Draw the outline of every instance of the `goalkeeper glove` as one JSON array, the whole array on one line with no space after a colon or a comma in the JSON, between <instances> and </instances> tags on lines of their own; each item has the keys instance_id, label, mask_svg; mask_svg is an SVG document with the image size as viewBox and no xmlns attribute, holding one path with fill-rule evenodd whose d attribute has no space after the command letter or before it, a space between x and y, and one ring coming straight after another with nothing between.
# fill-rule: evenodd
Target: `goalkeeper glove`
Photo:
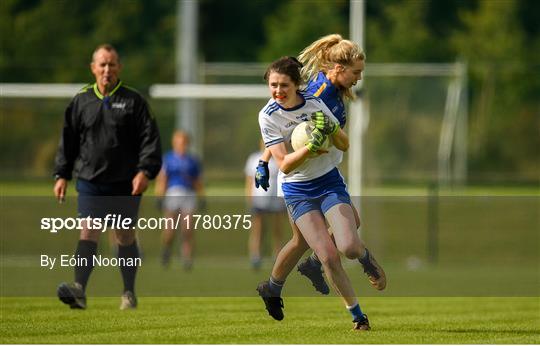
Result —
<instances>
[{"instance_id":1,"label":"goalkeeper glove","mask_svg":"<svg viewBox=\"0 0 540 346\"><path fill-rule=\"evenodd\" d=\"M333 121L325 114L321 111L318 111L311 114L311 119L317 129L319 129L323 134L328 135L332 135L338 131L340 127L339 124Z\"/></svg>"},{"instance_id":2,"label":"goalkeeper glove","mask_svg":"<svg viewBox=\"0 0 540 346\"><path fill-rule=\"evenodd\" d=\"M319 130L320 129L314 128L310 135L310 139L306 145L309 151L315 153L320 149L324 142L327 138L328 137Z\"/></svg>"},{"instance_id":3,"label":"goalkeeper glove","mask_svg":"<svg viewBox=\"0 0 540 346\"><path fill-rule=\"evenodd\" d=\"M259 164L256 168L255 180L255 184L256 188L259 188L259 186L265 190L266 191L268 191L269 185L269 173L268 162L262 161L264 160L259 160Z\"/></svg>"}]
</instances>

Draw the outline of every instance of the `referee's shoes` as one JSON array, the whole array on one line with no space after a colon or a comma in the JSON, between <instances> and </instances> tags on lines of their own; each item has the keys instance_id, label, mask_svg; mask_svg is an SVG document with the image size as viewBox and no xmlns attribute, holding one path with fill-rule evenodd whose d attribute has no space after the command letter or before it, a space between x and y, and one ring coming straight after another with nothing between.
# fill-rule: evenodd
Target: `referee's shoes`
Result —
<instances>
[{"instance_id":1,"label":"referee's shoes","mask_svg":"<svg viewBox=\"0 0 540 346\"><path fill-rule=\"evenodd\" d=\"M86 296L83 289L82 285L76 282L74 283L67 283L63 282L58 286L57 291L58 298L72 309L86 309Z\"/></svg>"},{"instance_id":2,"label":"referee's shoes","mask_svg":"<svg viewBox=\"0 0 540 346\"><path fill-rule=\"evenodd\" d=\"M137 306L137 299L133 292L131 291L125 291L121 298L121 301L120 310L124 310L135 309Z\"/></svg>"}]
</instances>

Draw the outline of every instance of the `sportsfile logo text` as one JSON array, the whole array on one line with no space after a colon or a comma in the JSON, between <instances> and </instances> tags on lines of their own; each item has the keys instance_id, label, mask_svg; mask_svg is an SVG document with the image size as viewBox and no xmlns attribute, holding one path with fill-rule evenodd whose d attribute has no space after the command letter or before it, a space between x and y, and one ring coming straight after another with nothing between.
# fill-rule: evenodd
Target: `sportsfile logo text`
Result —
<instances>
[{"instance_id":1,"label":"sportsfile logo text","mask_svg":"<svg viewBox=\"0 0 540 346\"><path fill-rule=\"evenodd\" d=\"M61 230L81 230L85 228L89 230L98 230L103 233L109 228L119 230L128 230L132 229L147 230L180 229L181 226L186 229L197 230L250 230L252 225L251 219L252 215L248 214L218 215L208 215L200 214L186 215L178 214L176 218L167 217L153 218L138 218L134 223L132 218L123 216L118 214L108 214L103 218L93 218L89 216L82 218L76 218L70 217L66 218L52 217L41 218L41 230L49 231L51 233L57 233Z\"/></svg>"},{"instance_id":2,"label":"sportsfile logo text","mask_svg":"<svg viewBox=\"0 0 540 346\"><path fill-rule=\"evenodd\" d=\"M81 230L84 228L91 230L101 230L101 232L105 232L108 226L115 229L124 230L133 229L131 226L132 222L132 218L126 217L122 218L122 215L108 214L103 218L93 218L89 216L85 218L75 218L71 217L65 218L41 218L41 230L46 230L56 234L60 230L66 229L67 230Z\"/></svg>"}]
</instances>

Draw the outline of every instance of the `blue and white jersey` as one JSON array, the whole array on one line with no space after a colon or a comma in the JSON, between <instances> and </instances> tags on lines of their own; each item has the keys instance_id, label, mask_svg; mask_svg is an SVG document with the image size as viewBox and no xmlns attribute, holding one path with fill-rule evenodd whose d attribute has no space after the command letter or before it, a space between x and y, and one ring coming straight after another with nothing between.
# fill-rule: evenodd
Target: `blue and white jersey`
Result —
<instances>
[{"instance_id":1,"label":"blue and white jersey","mask_svg":"<svg viewBox=\"0 0 540 346\"><path fill-rule=\"evenodd\" d=\"M305 121L309 121L312 113L318 111L322 111L335 121L339 121L333 115L326 105L319 99L304 92L298 92L304 101L301 104L293 108L287 109L283 108L271 98L259 113L259 123L263 140L267 147L284 142L289 152L291 152L290 138L295 127L300 123ZM329 172L341 162L343 153L333 146L330 146L327 153L308 159L298 167L286 175L280 171L278 179L280 183L309 181L317 178Z\"/></svg>"},{"instance_id":2,"label":"blue and white jersey","mask_svg":"<svg viewBox=\"0 0 540 346\"><path fill-rule=\"evenodd\" d=\"M305 91L309 94L314 96L320 98L331 111L334 116L339 120L341 128L344 128L346 121L346 111L344 103L339 91L326 76L323 72L319 72L315 78L309 81Z\"/></svg>"},{"instance_id":3,"label":"blue and white jersey","mask_svg":"<svg viewBox=\"0 0 540 346\"><path fill-rule=\"evenodd\" d=\"M162 169L165 171L167 178L167 189L173 187L181 187L191 191L194 191L194 183L199 177L201 173L201 167L199 161L193 156L189 154L180 155L172 151L170 151L163 156L163 165Z\"/></svg>"}]
</instances>

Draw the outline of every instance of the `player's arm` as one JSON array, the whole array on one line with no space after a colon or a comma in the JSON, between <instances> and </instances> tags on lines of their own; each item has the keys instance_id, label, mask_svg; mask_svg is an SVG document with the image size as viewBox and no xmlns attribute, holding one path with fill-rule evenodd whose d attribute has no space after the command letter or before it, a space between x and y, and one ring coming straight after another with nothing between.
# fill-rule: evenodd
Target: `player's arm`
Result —
<instances>
[{"instance_id":1,"label":"player's arm","mask_svg":"<svg viewBox=\"0 0 540 346\"><path fill-rule=\"evenodd\" d=\"M335 147L340 150L344 152L348 151L349 145L349 141L348 136L343 129L340 128L336 133L331 136L333 142L332 142Z\"/></svg>"},{"instance_id":2,"label":"player's arm","mask_svg":"<svg viewBox=\"0 0 540 346\"><path fill-rule=\"evenodd\" d=\"M269 182L270 176L268 164L271 157L271 152L267 147L263 153L255 169L254 181L256 189L260 187L267 192L269 187ZM261 136L264 143L273 143L280 140L281 135L279 129L276 124L272 123L267 115L261 111L259 114L259 124L261 131Z\"/></svg>"},{"instance_id":3,"label":"player's arm","mask_svg":"<svg viewBox=\"0 0 540 346\"><path fill-rule=\"evenodd\" d=\"M317 153L322 145L326 137L316 129L312 132L311 137L312 137L307 145L291 153L288 153L281 133L277 125L271 122L268 116L261 112L259 115L259 122L261 129L261 134L267 147L271 151L271 156L275 159L280 171L287 174L302 164L308 157L312 153Z\"/></svg>"},{"instance_id":4,"label":"player's arm","mask_svg":"<svg viewBox=\"0 0 540 346\"><path fill-rule=\"evenodd\" d=\"M269 161L272 156L271 151L267 148L266 147L262 155L261 156L260 160L267 162L269 162Z\"/></svg>"},{"instance_id":5,"label":"player's arm","mask_svg":"<svg viewBox=\"0 0 540 346\"><path fill-rule=\"evenodd\" d=\"M193 184L195 191L198 197L202 198L205 197L205 193L203 181L201 174L194 180Z\"/></svg>"},{"instance_id":6,"label":"player's arm","mask_svg":"<svg viewBox=\"0 0 540 346\"><path fill-rule=\"evenodd\" d=\"M349 147L349 142L348 137L344 131L340 127L339 122L331 113L325 105L325 111L318 111L311 114L311 119L317 129L325 135L332 137L333 144L336 148L342 151L347 151Z\"/></svg>"},{"instance_id":7,"label":"player's arm","mask_svg":"<svg viewBox=\"0 0 540 346\"><path fill-rule=\"evenodd\" d=\"M269 147L272 155L276 161L280 169L283 173L287 174L302 164L307 158L310 153L310 151L307 147L303 147L291 153L287 153L286 145L282 142L277 144L276 144Z\"/></svg>"},{"instance_id":8,"label":"player's arm","mask_svg":"<svg viewBox=\"0 0 540 346\"><path fill-rule=\"evenodd\" d=\"M158 175L157 174L154 190L156 196L164 196L166 191L167 181L167 176L164 169L161 169Z\"/></svg>"},{"instance_id":9,"label":"player's arm","mask_svg":"<svg viewBox=\"0 0 540 346\"><path fill-rule=\"evenodd\" d=\"M252 198L253 182L254 177L250 175L246 175L245 180L245 193L246 201L250 202Z\"/></svg>"},{"instance_id":10,"label":"player's arm","mask_svg":"<svg viewBox=\"0 0 540 346\"><path fill-rule=\"evenodd\" d=\"M207 203L205 193L205 188L204 184L203 171L201 163L196 159L195 164L191 171L191 174L193 178L193 188L195 191L198 198L198 204L197 209L201 212L206 211L207 207Z\"/></svg>"},{"instance_id":11,"label":"player's arm","mask_svg":"<svg viewBox=\"0 0 540 346\"><path fill-rule=\"evenodd\" d=\"M193 187L195 191L198 198L198 202L197 209L200 211L198 212L202 212L206 211L207 207L207 203L206 199L204 186L202 174L200 174L194 179L193 183Z\"/></svg>"},{"instance_id":12,"label":"player's arm","mask_svg":"<svg viewBox=\"0 0 540 346\"><path fill-rule=\"evenodd\" d=\"M156 177L155 185L154 187L154 191L156 198L156 206L159 211L163 210L163 202L166 191L167 181L168 181L166 173L164 168L162 168Z\"/></svg>"}]
</instances>

